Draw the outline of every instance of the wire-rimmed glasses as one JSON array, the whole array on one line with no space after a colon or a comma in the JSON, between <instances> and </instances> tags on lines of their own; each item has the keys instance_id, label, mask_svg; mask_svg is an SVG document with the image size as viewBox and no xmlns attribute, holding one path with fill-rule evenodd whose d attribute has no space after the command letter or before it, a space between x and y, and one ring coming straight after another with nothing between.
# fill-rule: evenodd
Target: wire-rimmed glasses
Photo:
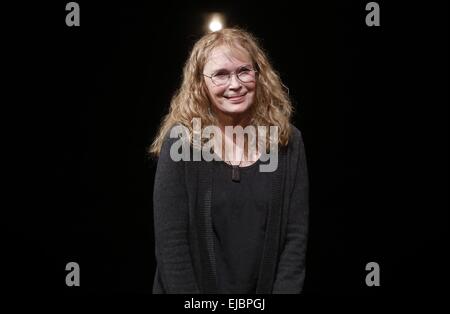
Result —
<instances>
[{"instance_id":1,"label":"wire-rimmed glasses","mask_svg":"<svg viewBox=\"0 0 450 314\"><path fill-rule=\"evenodd\" d=\"M202 74L205 76L210 78L213 83L217 86L222 86L227 85L230 81L232 74L236 75L237 79L243 83L247 83L254 82L256 78L256 74L257 72L252 66L248 65L240 66L235 72L229 72L225 70L220 70L212 75Z\"/></svg>"}]
</instances>

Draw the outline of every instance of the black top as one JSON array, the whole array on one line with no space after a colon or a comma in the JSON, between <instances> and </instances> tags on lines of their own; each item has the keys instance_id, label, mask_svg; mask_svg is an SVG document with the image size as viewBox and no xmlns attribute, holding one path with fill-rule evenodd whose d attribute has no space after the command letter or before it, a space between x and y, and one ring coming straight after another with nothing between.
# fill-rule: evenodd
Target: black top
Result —
<instances>
[{"instance_id":1,"label":"black top","mask_svg":"<svg viewBox=\"0 0 450 314\"><path fill-rule=\"evenodd\" d=\"M157 263L154 280L153 292L175 294L213 294L217 292L216 260L214 246L214 232L212 224L212 195L217 193L213 190L215 162L199 161L174 161L170 155L172 145L179 141L175 138L169 138L169 132L162 146L155 175L153 200L155 241L155 255ZM270 204L266 224L266 229L256 291L260 294L301 293L306 271L305 262L308 228L308 177L305 153L300 131L293 126L288 145L279 149L277 170L272 173L261 173L271 175ZM246 180L244 174L240 183L234 183L242 187Z\"/></svg>"},{"instance_id":2,"label":"black top","mask_svg":"<svg viewBox=\"0 0 450 314\"><path fill-rule=\"evenodd\" d=\"M217 283L218 293L255 294L260 263L262 255L267 215L270 204L271 182L271 173L259 171L260 160L249 166L238 168L240 178L239 182L232 181L232 166L222 161L216 161L214 166L212 202L211 209L213 226L217 273Z\"/></svg>"}]
</instances>

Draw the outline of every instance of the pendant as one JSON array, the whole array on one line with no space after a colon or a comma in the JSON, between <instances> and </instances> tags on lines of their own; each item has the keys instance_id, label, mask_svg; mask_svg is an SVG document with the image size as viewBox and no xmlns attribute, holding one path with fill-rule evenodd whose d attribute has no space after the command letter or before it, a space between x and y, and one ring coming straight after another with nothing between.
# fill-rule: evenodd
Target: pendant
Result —
<instances>
[{"instance_id":1,"label":"pendant","mask_svg":"<svg viewBox=\"0 0 450 314\"><path fill-rule=\"evenodd\" d=\"M240 166L234 165L232 167L232 181L235 182L240 182L240 178L239 167Z\"/></svg>"}]
</instances>

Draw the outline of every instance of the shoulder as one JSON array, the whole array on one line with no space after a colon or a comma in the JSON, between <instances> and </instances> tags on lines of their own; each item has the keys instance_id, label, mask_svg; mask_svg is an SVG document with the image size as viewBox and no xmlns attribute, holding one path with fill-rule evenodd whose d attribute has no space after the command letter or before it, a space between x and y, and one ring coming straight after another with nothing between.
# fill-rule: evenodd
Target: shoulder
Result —
<instances>
[{"instance_id":1,"label":"shoulder","mask_svg":"<svg viewBox=\"0 0 450 314\"><path fill-rule=\"evenodd\" d=\"M189 130L186 127L179 123L176 123L171 126L167 131L164 136L161 152L164 150L170 149L170 146L181 139L182 138L187 139Z\"/></svg>"},{"instance_id":2,"label":"shoulder","mask_svg":"<svg viewBox=\"0 0 450 314\"><path fill-rule=\"evenodd\" d=\"M291 133L288 144L288 155L291 160L291 162L296 163L300 161L301 160L302 162L306 162L306 154L303 139L303 134L298 128L291 124Z\"/></svg>"},{"instance_id":3,"label":"shoulder","mask_svg":"<svg viewBox=\"0 0 450 314\"><path fill-rule=\"evenodd\" d=\"M296 180L303 180L301 181L307 180L307 161L305 149L303 139L302 132L298 128L291 124L291 132L288 144L288 150L287 156L288 162L288 166L290 170L288 175L291 179L291 182L296 182Z\"/></svg>"},{"instance_id":4,"label":"shoulder","mask_svg":"<svg viewBox=\"0 0 450 314\"><path fill-rule=\"evenodd\" d=\"M288 146L292 148L291 149L299 150L303 149L303 138L302 133L297 127L292 124L290 124L291 129L290 132L289 142Z\"/></svg>"},{"instance_id":5,"label":"shoulder","mask_svg":"<svg viewBox=\"0 0 450 314\"><path fill-rule=\"evenodd\" d=\"M158 161L159 162L170 159L171 149L174 144L179 140L179 138L176 134L176 130L177 124L175 124L168 128L167 130L164 134L161 146L160 152L158 158L157 157Z\"/></svg>"},{"instance_id":6,"label":"shoulder","mask_svg":"<svg viewBox=\"0 0 450 314\"><path fill-rule=\"evenodd\" d=\"M290 123L291 133L290 135L293 140L301 140L302 138L302 134L301 132L295 125L291 124Z\"/></svg>"}]
</instances>

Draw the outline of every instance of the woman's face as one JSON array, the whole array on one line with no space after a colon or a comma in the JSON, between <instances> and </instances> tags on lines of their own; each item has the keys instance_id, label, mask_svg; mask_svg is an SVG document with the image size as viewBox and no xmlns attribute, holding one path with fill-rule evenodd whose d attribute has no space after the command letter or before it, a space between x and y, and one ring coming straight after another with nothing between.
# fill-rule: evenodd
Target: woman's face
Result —
<instances>
[{"instance_id":1,"label":"woman's face","mask_svg":"<svg viewBox=\"0 0 450 314\"><path fill-rule=\"evenodd\" d=\"M237 51L236 49L232 51L227 46L219 46L212 50L203 70L203 74L214 77L212 79L204 75L205 82L207 87L210 100L215 110L219 115L219 117L224 115L229 117L240 116L248 111L254 101L256 85L256 79L255 72L247 70L253 70L252 61L248 53L244 52L244 49ZM227 83L218 87L217 82L223 82L229 73L232 73ZM239 73L241 78L247 82L243 82L237 77Z\"/></svg>"}]
</instances>

